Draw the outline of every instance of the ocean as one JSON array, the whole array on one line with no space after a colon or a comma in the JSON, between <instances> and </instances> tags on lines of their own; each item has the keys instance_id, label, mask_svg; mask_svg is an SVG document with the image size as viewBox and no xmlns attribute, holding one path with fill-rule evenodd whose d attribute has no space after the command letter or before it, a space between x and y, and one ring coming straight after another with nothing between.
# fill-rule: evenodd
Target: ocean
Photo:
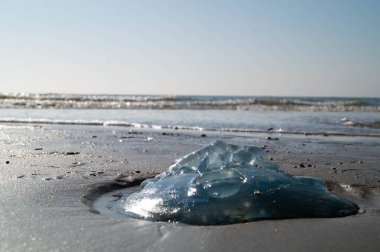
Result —
<instances>
[{"instance_id":1,"label":"ocean","mask_svg":"<svg viewBox=\"0 0 380 252\"><path fill-rule=\"evenodd\" d=\"M161 96L139 95L40 94L17 93L19 94L0 93L0 123L35 124L97 125L104 127L115 126L135 128L168 129L177 129L193 131L233 132L238 133L275 132L283 134L338 135L380 137L380 98L374 98L296 97L253 97L223 96Z\"/></svg>"}]
</instances>

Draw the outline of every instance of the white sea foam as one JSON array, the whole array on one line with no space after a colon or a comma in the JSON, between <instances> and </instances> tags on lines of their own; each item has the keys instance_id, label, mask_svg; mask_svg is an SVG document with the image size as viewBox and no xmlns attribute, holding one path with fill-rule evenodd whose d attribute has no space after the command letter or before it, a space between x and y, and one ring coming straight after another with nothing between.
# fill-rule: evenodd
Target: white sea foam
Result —
<instances>
[{"instance_id":1,"label":"white sea foam","mask_svg":"<svg viewBox=\"0 0 380 252\"><path fill-rule=\"evenodd\" d=\"M93 95L63 94L54 94L0 93L0 108L34 108L79 109L228 109L233 110L274 111L369 111L380 112L380 98L334 98L312 97L246 97L224 96L159 96L137 95Z\"/></svg>"}]
</instances>

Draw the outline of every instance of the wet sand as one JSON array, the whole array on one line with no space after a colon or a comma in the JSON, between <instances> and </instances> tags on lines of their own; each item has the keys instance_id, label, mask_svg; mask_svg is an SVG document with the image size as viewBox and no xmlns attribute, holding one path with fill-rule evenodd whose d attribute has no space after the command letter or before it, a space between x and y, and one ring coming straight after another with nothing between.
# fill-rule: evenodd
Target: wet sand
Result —
<instances>
[{"instance_id":1,"label":"wet sand","mask_svg":"<svg viewBox=\"0 0 380 252\"><path fill-rule=\"evenodd\" d=\"M249 250L266 251L375 251L380 249L380 139L360 137L284 135L270 134L251 134L241 135L202 132L132 129L117 127L18 124L1 124L0 129L0 195L0 251L230 251L245 251ZM357 203L361 208L358 215L341 218L271 220L220 226L191 226L178 223L149 222L135 219L121 220L97 213L92 208L92 202L99 195L113 189L122 188L130 183L166 170L176 159L211 142L218 138L226 142L263 147L271 158L287 173L315 177L324 180L332 191Z\"/></svg>"}]
</instances>

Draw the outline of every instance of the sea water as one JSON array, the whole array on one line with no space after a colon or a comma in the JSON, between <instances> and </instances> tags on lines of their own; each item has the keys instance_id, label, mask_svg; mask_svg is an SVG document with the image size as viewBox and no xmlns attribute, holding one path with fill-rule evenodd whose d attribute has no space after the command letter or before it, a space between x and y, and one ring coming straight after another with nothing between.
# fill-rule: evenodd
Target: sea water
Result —
<instances>
[{"instance_id":1,"label":"sea water","mask_svg":"<svg viewBox=\"0 0 380 252\"><path fill-rule=\"evenodd\" d=\"M267 132L269 128L273 132L293 134L334 134L372 136L380 136L380 98L332 98L310 97L244 97L210 96L149 96L111 95L81 95L59 94L0 94L0 123L40 123L77 125L76 124L107 126L138 127L157 129L183 129L193 131L231 131L239 133L254 132Z\"/></svg>"},{"instance_id":2,"label":"sea water","mask_svg":"<svg viewBox=\"0 0 380 252\"><path fill-rule=\"evenodd\" d=\"M291 176L280 171L278 166L268 161L260 148L252 146L242 146L227 144L220 141L216 141L211 144L186 156L172 166L165 172L152 179L145 180L141 185L141 191L132 194L126 193L111 207L116 212L122 213L128 216L153 221L165 221L180 222L197 225L214 225L238 223L266 219L297 218L308 217L336 217L356 214L359 208L356 204L347 200L334 195L328 191L326 185L320 180L308 177Z\"/></svg>"}]
</instances>

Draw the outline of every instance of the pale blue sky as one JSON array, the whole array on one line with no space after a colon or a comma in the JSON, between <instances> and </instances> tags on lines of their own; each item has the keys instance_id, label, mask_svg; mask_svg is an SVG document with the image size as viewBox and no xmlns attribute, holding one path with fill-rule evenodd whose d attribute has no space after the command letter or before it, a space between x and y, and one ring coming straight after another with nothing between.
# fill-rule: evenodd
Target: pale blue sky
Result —
<instances>
[{"instance_id":1,"label":"pale blue sky","mask_svg":"<svg viewBox=\"0 0 380 252\"><path fill-rule=\"evenodd\" d=\"M380 97L380 1L358 0L342 0L294 1L290 0L264 1L179 0L175 1L82 0L48 1L26 0L0 1L0 92L47 92L145 94L245 95L358 96Z\"/></svg>"}]
</instances>

